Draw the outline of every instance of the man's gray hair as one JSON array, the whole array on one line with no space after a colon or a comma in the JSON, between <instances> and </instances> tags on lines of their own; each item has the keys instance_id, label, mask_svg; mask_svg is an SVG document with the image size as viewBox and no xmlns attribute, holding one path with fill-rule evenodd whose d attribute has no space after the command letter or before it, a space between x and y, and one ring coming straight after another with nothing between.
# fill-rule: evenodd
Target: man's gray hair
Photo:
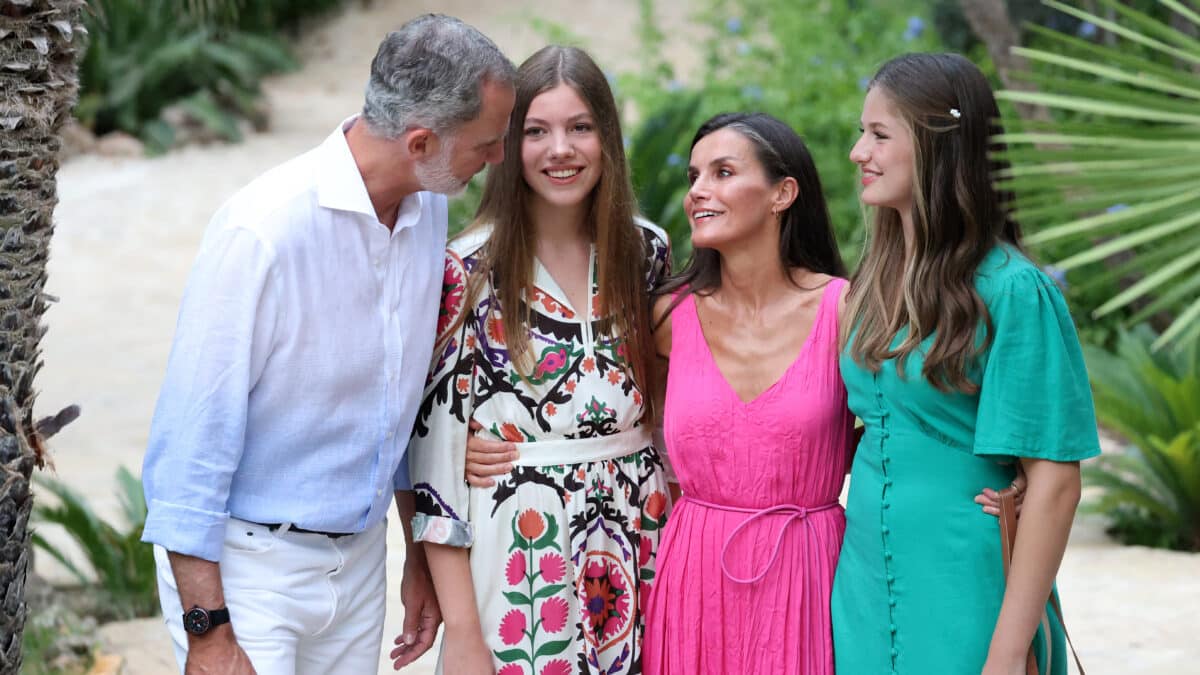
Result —
<instances>
[{"instance_id":1,"label":"man's gray hair","mask_svg":"<svg viewBox=\"0 0 1200 675\"><path fill-rule=\"evenodd\" d=\"M493 42L476 29L456 18L438 14L426 14L408 22L383 40L372 63L362 115L372 133L387 138L397 138L414 126L430 128L438 133L450 133L461 125L478 117L482 108L482 87L485 81L510 86L516 78L516 68Z\"/></svg>"}]
</instances>

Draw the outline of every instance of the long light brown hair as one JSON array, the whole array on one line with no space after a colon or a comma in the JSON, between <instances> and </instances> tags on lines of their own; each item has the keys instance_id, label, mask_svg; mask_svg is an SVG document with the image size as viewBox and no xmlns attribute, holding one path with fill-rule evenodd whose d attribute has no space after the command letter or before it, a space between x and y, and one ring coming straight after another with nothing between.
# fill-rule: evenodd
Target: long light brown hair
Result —
<instances>
[{"instance_id":1,"label":"long light brown hair","mask_svg":"<svg viewBox=\"0 0 1200 675\"><path fill-rule=\"evenodd\" d=\"M645 395L648 414L654 385L647 357L653 352L647 283L647 251L645 237L634 220L636 204L627 166L616 103L606 77L586 52L576 48L551 45L536 52L519 67L515 84L516 97L505 142L505 160L489 170L482 198L472 228L491 225L492 231L466 289L468 301L477 295L487 280L503 305L502 324L509 356L518 373L524 374L534 365L529 349L529 330L532 308L519 298L532 298L536 231L529 209L531 191L523 177L522 146L525 117L534 97L561 84L572 87L588 107L598 130L602 152L600 177L589 198L585 227L596 247L597 275L603 333L620 335L625 344L625 366ZM588 321L591 307L575 308Z\"/></svg>"},{"instance_id":2,"label":"long light brown hair","mask_svg":"<svg viewBox=\"0 0 1200 675\"><path fill-rule=\"evenodd\" d=\"M864 255L852 279L842 330L843 346L854 331L850 353L858 364L876 373L884 360L895 358L902 374L905 359L930 335L936 336L925 356L921 375L941 391L977 392L980 386L967 375L973 360L991 341L992 325L987 309L975 288L975 275L982 260L1001 241L1020 249L1020 227L1010 216L1012 194L995 187L995 175L1008 164L994 155L1004 147L991 139L1001 131L997 102L985 77L972 62L957 54L905 54L883 64L867 89L879 88L889 99L893 112L905 122L914 150L911 254L907 255L900 213L893 208L875 207ZM983 340L977 340L977 329L981 322L987 329ZM905 338L893 349L892 342L903 329Z\"/></svg>"}]
</instances>

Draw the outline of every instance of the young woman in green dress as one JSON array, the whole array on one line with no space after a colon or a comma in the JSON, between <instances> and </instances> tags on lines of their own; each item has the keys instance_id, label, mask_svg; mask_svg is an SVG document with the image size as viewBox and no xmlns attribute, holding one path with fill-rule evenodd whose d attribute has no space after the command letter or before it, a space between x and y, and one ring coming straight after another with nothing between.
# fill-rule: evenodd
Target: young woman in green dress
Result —
<instances>
[{"instance_id":1,"label":"young woman in green dress","mask_svg":"<svg viewBox=\"0 0 1200 675\"><path fill-rule=\"evenodd\" d=\"M995 158L998 108L985 77L967 59L949 54L907 54L886 63L871 82L863 105L862 134L849 156L861 168L862 201L874 210L866 253L852 281L843 316L841 368L851 409L866 425L852 465L845 538L833 589L832 616L838 675L918 674L923 675L1024 675L1029 644L1035 644L1041 673L1065 673L1067 657L1057 621L1042 622L1080 495L1079 461L1099 453L1093 406L1077 337L1060 290L1022 251L1019 226L1010 216L1011 196L994 184L1003 163ZM1007 486L1021 466L1029 479L1009 579L1003 577L997 521L969 503L979 485Z\"/></svg>"}]
</instances>

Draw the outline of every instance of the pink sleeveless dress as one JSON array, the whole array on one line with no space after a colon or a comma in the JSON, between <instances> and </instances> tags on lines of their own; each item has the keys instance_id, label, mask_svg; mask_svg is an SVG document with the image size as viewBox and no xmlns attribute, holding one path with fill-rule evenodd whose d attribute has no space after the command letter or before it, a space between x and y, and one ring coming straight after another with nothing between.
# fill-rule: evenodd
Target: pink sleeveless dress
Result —
<instances>
[{"instance_id":1,"label":"pink sleeveless dress","mask_svg":"<svg viewBox=\"0 0 1200 675\"><path fill-rule=\"evenodd\" d=\"M818 675L834 673L829 599L846 520L837 501L844 479L853 426L838 365L837 301L845 281L837 278L826 287L809 337L795 360L776 383L750 402L742 402L718 370L701 330L693 297L686 297L672 313L672 343L663 426L668 453L684 494L672 511L661 537L657 577L645 604L644 672L650 675L791 674Z\"/></svg>"}]
</instances>

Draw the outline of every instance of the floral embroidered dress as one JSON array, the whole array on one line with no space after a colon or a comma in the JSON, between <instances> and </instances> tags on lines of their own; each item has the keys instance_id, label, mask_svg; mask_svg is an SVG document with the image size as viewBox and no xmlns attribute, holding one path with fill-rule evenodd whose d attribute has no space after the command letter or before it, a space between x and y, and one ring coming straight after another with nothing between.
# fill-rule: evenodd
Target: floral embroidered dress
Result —
<instances>
[{"instance_id":1,"label":"floral embroidered dress","mask_svg":"<svg viewBox=\"0 0 1200 675\"><path fill-rule=\"evenodd\" d=\"M622 340L603 331L593 248L587 314L574 308L546 270L536 261L529 337L535 365L523 381L509 359L502 330L500 301L487 283L476 298L466 299L467 276L476 266L490 230L483 229L455 240L448 247L438 330L445 343L437 350L408 454L417 507L412 530L415 540L471 548L470 564L484 637L492 650L499 675L544 675L640 673L642 636L640 602L654 579L653 559L668 503L662 463L647 428L641 425L644 395L625 373ZM469 419L482 423L482 435L519 442L520 457L513 471L490 488L468 487L463 479ZM638 219L647 243L648 289L665 273L668 259L667 237L658 227Z\"/></svg>"}]
</instances>

